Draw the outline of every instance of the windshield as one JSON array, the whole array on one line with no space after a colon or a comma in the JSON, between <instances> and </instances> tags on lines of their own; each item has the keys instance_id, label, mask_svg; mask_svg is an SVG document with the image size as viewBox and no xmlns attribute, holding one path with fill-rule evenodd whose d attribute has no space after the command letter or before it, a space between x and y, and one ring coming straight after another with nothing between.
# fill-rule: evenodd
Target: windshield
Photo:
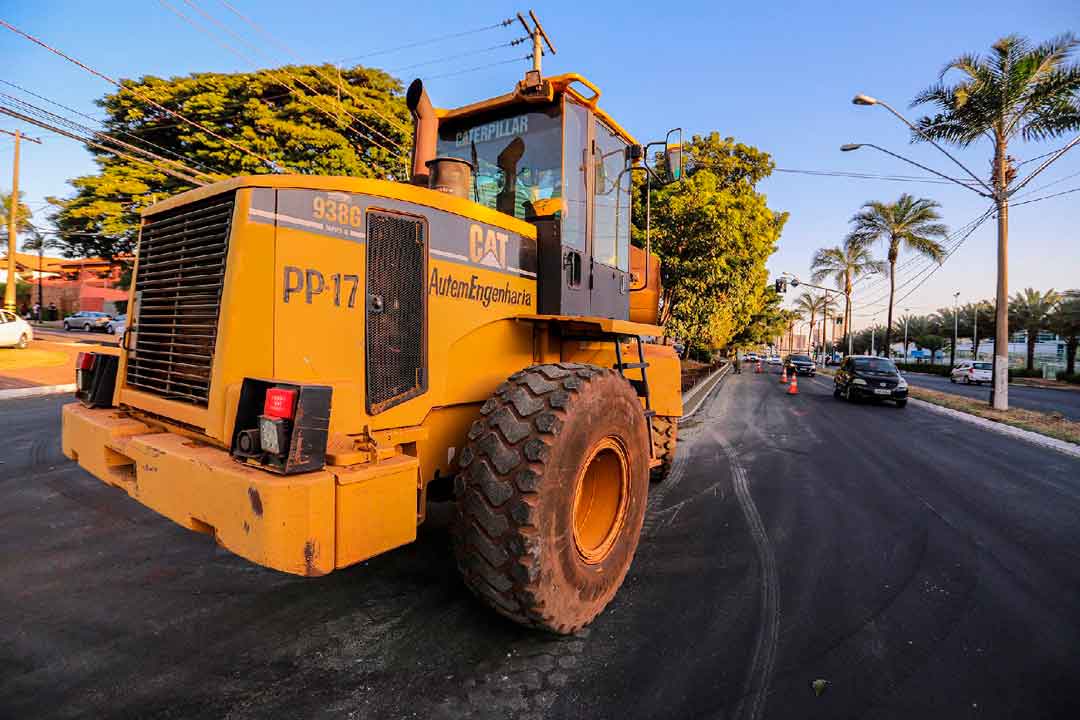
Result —
<instances>
[{"instance_id":1,"label":"windshield","mask_svg":"<svg viewBox=\"0 0 1080 720\"><path fill-rule=\"evenodd\" d=\"M896 373L896 368L891 360L883 358L854 358L854 369L858 371L880 373Z\"/></svg>"},{"instance_id":2,"label":"windshield","mask_svg":"<svg viewBox=\"0 0 1080 720\"><path fill-rule=\"evenodd\" d=\"M803 362L808 362L806 363L812 362L808 355L794 355L790 357L792 361Z\"/></svg>"},{"instance_id":3,"label":"windshield","mask_svg":"<svg viewBox=\"0 0 1080 720\"><path fill-rule=\"evenodd\" d=\"M561 208L561 193L562 145L561 141L562 127L560 107L556 104L545 108L521 107L505 108L496 112L440 123L437 156L459 158L473 165L473 201L521 219L527 219L556 214Z\"/></svg>"},{"instance_id":4,"label":"windshield","mask_svg":"<svg viewBox=\"0 0 1080 720\"><path fill-rule=\"evenodd\" d=\"M988 371L992 370L992 364L988 362L974 362L974 368L978 370L984 370Z\"/></svg>"}]
</instances>

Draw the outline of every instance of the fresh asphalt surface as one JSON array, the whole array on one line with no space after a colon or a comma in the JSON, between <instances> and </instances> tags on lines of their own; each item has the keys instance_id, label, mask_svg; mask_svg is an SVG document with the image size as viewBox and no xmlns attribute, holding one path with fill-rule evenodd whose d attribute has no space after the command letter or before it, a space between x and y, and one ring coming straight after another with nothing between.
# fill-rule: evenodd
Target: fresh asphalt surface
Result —
<instances>
[{"instance_id":1,"label":"fresh asphalt surface","mask_svg":"<svg viewBox=\"0 0 1080 720\"><path fill-rule=\"evenodd\" d=\"M1080 390L1061 390L1050 388L1037 388L1010 384L1009 389L1009 406L1044 412L1059 412L1067 418L1073 420L1080 420ZM910 384L929 389L961 395L988 402L990 395L990 385L966 385L961 382L951 383L948 378L932 375L907 372L904 376Z\"/></svg>"},{"instance_id":2,"label":"fresh asphalt surface","mask_svg":"<svg viewBox=\"0 0 1080 720\"><path fill-rule=\"evenodd\" d=\"M0 718L340 718L1076 718L1080 711L1080 461L919 408L848 404L832 399L827 378L800 379L800 396L785 396L775 374L729 376L680 431L680 453L669 481L653 487L643 539L627 582L606 612L580 637L556 638L517 628L476 604L457 579L445 528L426 528L416 544L319 579L296 578L255 567L145 509L63 460L58 447L60 397L10 401L0 404L0 546ZM828 681L819 697L810 688L817 679Z\"/></svg>"}]
</instances>

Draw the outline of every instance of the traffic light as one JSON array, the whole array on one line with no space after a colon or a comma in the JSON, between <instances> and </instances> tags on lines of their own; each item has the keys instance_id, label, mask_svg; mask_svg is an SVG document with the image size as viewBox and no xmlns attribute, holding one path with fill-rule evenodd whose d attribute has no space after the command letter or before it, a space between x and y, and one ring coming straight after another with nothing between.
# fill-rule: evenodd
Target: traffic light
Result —
<instances>
[{"instance_id":1,"label":"traffic light","mask_svg":"<svg viewBox=\"0 0 1080 720\"><path fill-rule=\"evenodd\" d=\"M775 280L775 289L778 294L782 294L786 293L787 285L787 280L784 278L779 278Z\"/></svg>"}]
</instances>

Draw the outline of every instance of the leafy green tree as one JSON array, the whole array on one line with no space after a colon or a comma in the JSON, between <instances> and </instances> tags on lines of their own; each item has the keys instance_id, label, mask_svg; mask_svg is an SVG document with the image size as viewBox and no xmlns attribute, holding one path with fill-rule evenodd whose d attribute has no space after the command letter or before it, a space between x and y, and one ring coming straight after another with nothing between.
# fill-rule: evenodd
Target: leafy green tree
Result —
<instances>
[{"instance_id":1,"label":"leafy green tree","mask_svg":"<svg viewBox=\"0 0 1080 720\"><path fill-rule=\"evenodd\" d=\"M690 348L721 348L740 336L762 313L767 301L768 275L765 262L773 252L788 215L768 208L765 196L755 189L755 184L771 173L774 164L768 154L715 133L705 137L694 136L684 147L687 168L681 181L652 190L651 248L662 262L661 322L669 335L684 339ZM644 245L645 202L634 202L634 240L640 246ZM644 193L644 183L638 183L638 192Z\"/></svg>"},{"instance_id":2,"label":"leafy green tree","mask_svg":"<svg viewBox=\"0 0 1080 720\"><path fill-rule=\"evenodd\" d=\"M1028 371L1034 368L1034 357L1039 331L1049 329L1051 321L1051 315L1061 296L1052 289L1044 293L1028 287L1024 291L1015 293L1009 304L1010 331L1026 331L1026 344L1027 348L1026 365Z\"/></svg>"},{"instance_id":3,"label":"leafy green tree","mask_svg":"<svg viewBox=\"0 0 1080 720\"><path fill-rule=\"evenodd\" d=\"M165 79L149 76L125 83L124 88L99 100L108 134L144 147L166 159L153 165L128 159L97 149L91 149L99 172L71 180L76 195L66 199L51 198L57 209L50 218L61 232L65 255L112 257L133 250L141 209L193 185L167 173L166 169L207 181L240 175L276 172L403 179L411 140L410 123L399 81L380 70L358 67L340 71L329 65L317 66L293 66L242 73L201 73ZM186 116L207 130L191 126L147 103L146 98Z\"/></svg>"},{"instance_id":4,"label":"leafy green tree","mask_svg":"<svg viewBox=\"0 0 1080 720\"><path fill-rule=\"evenodd\" d=\"M832 278L839 289L843 291L845 299L844 320L845 330L851 326L851 295L854 281L869 274L884 272L884 262L874 259L870 250L860 237L849 234L841 245L818 249L815 253L811 262L812 282L819 283L828 278Z\"/></svg>"},{"instance_id":5,"label":"leafy green tree","mask_svg":"<svg viewBox=\"0 0 1080 720\"><path fill-rule=\"evenodd\" d=\"M908 314L897 318L894 324L893 333L898 337L906 339L903 345L905 358L909 355L908 349L912 342L914 342L916 337L927 334L930 328L930 324L925 316L913 315Z\"/></svg>"},{"instance_id":6,"label":"leafy green tree","mask_svg":"<svg viewBox=\"0 0 1080 720\"><path fill-rule=\"evenodd\" d=\"M751 315L750 322L741 330L732 337L728 344L732 347L738 349L745 349L771 341L787 332L790 321L790 312L780 307L782 299L773 287L768 287L765 293L765 299L760 310Z\"/></svg>"},{"instance_id":7,"label":"leafy green tree","mask_svg":"<svg viewBox=\"0 0 1080 720\"><path fill-rule=\"evenodd\" d=\"M1080 290L1065 295L1055 308L1050 318L1050 328L1065 340L1065 348L1066 374L1071 375L1075 374L1075 365L1077 350L1080 343Z\"/></svg>"},{"instance_id":8,"label":"leafy green tree","mask_svg":"<svg viewBox=\"0 0 1080 720\"><path fill-rule=\"evenodd\" d=\"M939 240L947 236L947 227L940 222L939 204L932 200L914 197L904 192L895 203L869 202L851 219L854 226L853 234L862 242L869 243L882 240L886 243L890 288L885 340L885 357L890 356L895 290L895 266L902 248L930 258L940 263L944 257L944 250Z\"/></svg>"}]
</instances>

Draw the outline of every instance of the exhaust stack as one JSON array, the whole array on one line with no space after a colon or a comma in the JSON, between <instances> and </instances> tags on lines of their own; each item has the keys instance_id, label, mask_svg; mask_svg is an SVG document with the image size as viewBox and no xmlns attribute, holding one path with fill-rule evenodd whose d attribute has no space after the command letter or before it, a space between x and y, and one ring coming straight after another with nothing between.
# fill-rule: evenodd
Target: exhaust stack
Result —
<instances>
[{"instance_id":1,"label":"exhaust stack","mask_svg":"<svg viewBox=\"0 0 1080 720\"><path fill-rule=\"evenodd\" d=\"M438 120L433 107L423 87L422 81L417 77L409 86L406 96L406 103L414 121L414 136L411 179L411 183L427 187L429 183L429 172L428 163L435 158L437 144Z\"/></svg>"}]
</instances>

